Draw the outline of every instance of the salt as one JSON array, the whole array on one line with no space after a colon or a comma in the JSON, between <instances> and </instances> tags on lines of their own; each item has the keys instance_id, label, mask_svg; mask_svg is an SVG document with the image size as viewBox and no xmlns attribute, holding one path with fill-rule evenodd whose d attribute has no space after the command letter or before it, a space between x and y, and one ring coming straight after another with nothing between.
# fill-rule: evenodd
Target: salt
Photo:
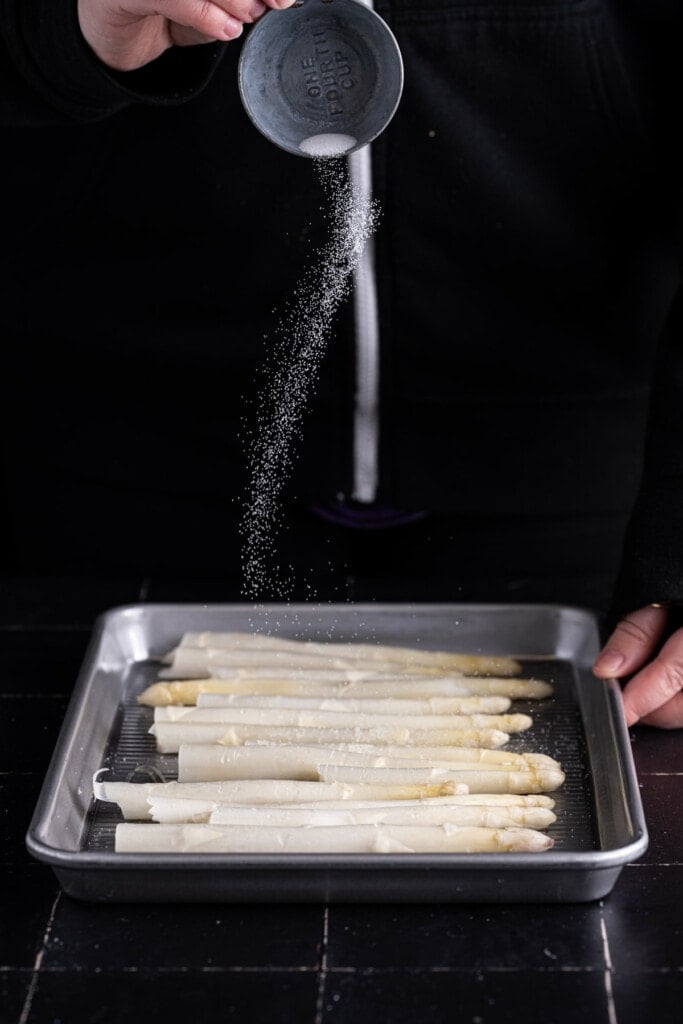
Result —
<instances>
[{"instance_id":1,"label":"salt","mask_svg":"<svg viewBox=\"0 0 683 1024\"><path fill-rule=\"evenodd\" d=\"M242 540L242 590L245 597L254 601L288 597L294 583L290 572L286 578L277 562L276 542L281 518L282 495L296 458L295 441L300 438L305 413L315 390L322 360L337 310L351 290L352 274L378 221L379 209L377 202L358 190L351 179L345 161L341 159L315 157L314 166L328 204L329 240L317 252L295 290L286 312L275 325L272 345L261 371L262 381L255 403L253 423L242 430L247 455L249 478L240 528Z\"/></svg>"},{"instance_id":2,"label":"salt","mask_svg":"<svg viewBox=\"0 0 683 1024\"><path fill-rule=\"evenodd\" d=\"M306 138L298 145L301 151L315 158L324 158L337 157L346 153L356 145L357 141L354 137L345 134L323 133Z\"/></svg>"}]
</instances>

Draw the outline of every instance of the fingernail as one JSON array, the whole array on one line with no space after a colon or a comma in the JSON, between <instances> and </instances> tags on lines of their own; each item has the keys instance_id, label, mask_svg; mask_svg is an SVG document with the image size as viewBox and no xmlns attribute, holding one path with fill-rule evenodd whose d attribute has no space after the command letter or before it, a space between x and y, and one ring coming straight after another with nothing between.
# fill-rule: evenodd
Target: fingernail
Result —
<instances>
[{"instance_id":1,"label":"fingernail","mask_svg":"<svg viewBox=\"0 0 683 1024\"><path fill-rule=\"evenodd\" d=\"M249 15L253 20L257 20L265 12L266 8L266 4L261 1L263 0L255 0L255 1L250 8Z\"/></svg>"},{"instance_id":2,"label":"fingernail","mask_svg":"<svg viewBox=\"0 0 683 1024\"><path fill-rule=\"evenodd\" d=\"M596 659L594 667L599 669L604 672L616 675L624 662L624 657L620 652L613 650L608 650L603 653Z\"/></svg>"}]
</instances>

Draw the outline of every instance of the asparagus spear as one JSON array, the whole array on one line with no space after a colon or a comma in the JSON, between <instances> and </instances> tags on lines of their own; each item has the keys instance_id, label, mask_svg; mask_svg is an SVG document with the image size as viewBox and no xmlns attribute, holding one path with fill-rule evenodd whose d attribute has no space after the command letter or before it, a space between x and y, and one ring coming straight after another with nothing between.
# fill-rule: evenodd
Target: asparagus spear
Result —
<instances>
[{"instance_id":1,"label":"asparagus spear","mask_svg":"<svg viewBox=\"0 0 683 1024\"><path fill-rule=\"evenodd\" d=\"M373 823L377 822L439 824L446 822L501 827L520 825L536 828L545 828L556 819L549 807L483 803L489 795L527 794L539 792L534 781L517 774L494 779L490 775L479 783L483 787L488 781L490 789L468 794L481 802L465 804L458 798L437 798L436 802L395 801L390 805L369 806L371 801L344 801L341 807L330 808L331 801L298 807L300 820L277 815L281 805L268 804L249 809L255 824L306 824ZM201 822L220 820L211 815L230 805L211 798L188 795L181 790L179 796L154 790L148 796L149 815L155 821L163 823ZM440 773L423 771L413 779L410 774L386 770L383 777L370 773L357 776L359 785L372 785L375 779L381 784L430 784L441 780ZM240 812L227 817L223 823L242 823L242 807L233 805L231 810ZM316 812L340 811L338 820L316 820ZM338 779L322 771L324 782L347 781L343 775ZM499 817L484 820L486 812L492 808Z\"/></svg>"},{"instance_id":2,"label":"asparagus spear","mask_svg":"<svg viewBox=\"0 0 683 1024\"><path fill-rule=\"evenodd\" d=\"M163 824L206 823L224 825L237 825L291 827L331 826L369 824L388 824L441 825L446 823L496 828L517 827L545 829L555 822L557 816L548 808L532 807L443 804L436 805L403 801L400 805L358 806L350 807L262 805L254 807L217 803L209 800L187 799L152 795L149 799L150 814L154 822Z\"/></svg>"},{"instance_id":3,"label":"asparagus spear","mask_svg":"<svg viewBox=\"0 0 683 1024\"><path fill-rule=\"evenodd\" d=\"M180 679L190 677L211 676L213 669L267 669L322 670L377 671L378 661L322 654L314 654L276 650L222 649L178 647L169 663L158 673L161 679ZM435 673L442 673L446 670L444 666L415 664L406 665L396 662L391 665L391 671L396 675L408 674L415 675ZM460 674L456 668L449 668L450 673ZM383 662L385 672L388 666Z\"/></svg>"},{"instance_id":4,"label":"asparagus spear","mask_svg":"<svg viewBox=\"0 0 683 1024\"><path fill-rule=\"evenodd\" d=\"M199 708L248 707L253 708L314 710L369 714L394 714L409 715L432 714L501 714L507 712L512 704L509 697L467 697L412 699L403 700L398 698L333 698L199 693L195 706Z\"/></svg>"},{"instance_id":5,"label":"asparagus spear","mask_svg":"<svg viewBox=\"0 0 683 1024\"><path fill-rule=\"evenodd\" d=\"M476 748L451 746L429 746L411 747L407 752L405 747L391 745L377 746L365 744L341 744L337 745L326 745L325 750L345 751L371 755L381 755L385 757L408 757L412 759L430 763L435 761L448 762L481 762L491 765L495 764L512 765L527 763L560 767L560 763L551 757L540 752L513 752L507 749ZM267 745L256 741L248 741L244 747L262 746Z\"/></svg>"},{"instance_id":6,"label":"asparagus spear","mask_svg":"<svg viewBox=\"0 0 683 1024\"><path fill-rule=\"evenodd\" d=\"M218 781L223 779L252 777L316 779L320 763L332 763L374 766L406 766L406 762L415 767L426 765L459 769L466 765L471 768L482 766L489 769L524 771L535 767L561 770L558 763L541 755L507 754L505 760L495 760L484 757L485 753L504 755L505 751L488 751L481 748L453 747L444 746L429 748L435 755L430 759L423 758L425 747L361 746L360 751L349 745L342 749L338 746L259 743L232 747L208 744L181 744L178 754L178 778L184 782ZM469 752L473 757L466 761Z\"/></svg>"},{"instance_id":7,"label":"asparagus spear","mask_svg":"<svg viewBox=\"0 0 683 1024\"><path fill-rule=\"evenodd\" d=\"M176 707L154 708L154 722L178 722L184 724L247 724L321 728L334 727L377 728L382 727L416 729L497 729L509 733L524 731L532 725L531 717L524 714L478 714L466 715L448 714L404 715L375 713L367 714L338 711L259 707L180 708Z\"/></svg>"},{"instance_id":8,"label":"asparagus spear","mask_svg":"<svg viewBox=\"0 0 683 1024\"><path fill-rule=\"evenodd\" d=\"M480 828L454 825L430 826L370 825L300 828L283 828L242 826L134 824L123 823L116 826L115 849L120 852L298 853L355 853L510 852L515 851L538 852L551 849L554 841L543 832L521 828Z\"/></svg>"},{"instance_id":9,"label":"asparagus spear","mask_svg":"<svg viewBox=\"0 0 683 1024\"><path fill-rule=\"evenodd\" d=\"M540 793L555 790L563 783L565 776L561 770L548 768L530 768L525 771L486 770L479 768L462 769L452 768L446 770L432 767L376 767L322 764L318 768L318 775L321 781L328 783L371 784L415 784L450 780L466 785L470 793L504 792L526 794Z\"/></svg>"},{"instance_id":10,"label":"asparagus spear","mask_svg":"<svg viewBox=\"0 0 683 1024\"><path fill-rule=\"evenodd\" d=\"M323 745L308 747L284 744L275 746L263 744L224 748L198 744L185 744L180 747L178 755L178 772L180 780L197 781L216 778L217 769L223 779L285 778L304 780L317 780L321 763L365 767L423 768L430 767L451 771L477 770L484 766L487 770L499 772L541 770L557 771L561 767L555 762L536 762L521 755L510 755L514 760L489 762L476 758L470 760L422 759L410 753L418 748L398 748L399 754L384 755L380 746L368 752L360 752L328 748ZM464 750L473 749L475 754L482 753L475 748L457 748ZM441 747L436 751L453 749Z\"/></svg>"},{"instance_id":11,"label":"asparagus spear","mask_svg":"<svg viewBox=\"0 0 683 1024\"><path fill-rule=\"evenodd\" d=\"M514 659L428 650L416 647L375 643L345 642L341 643L300 640L271 636L257 633L204 631L199 633L185 632L178 647L187 648L207 648L217 650L264 650L300 652L325 656L336 656L384 662L431 664L443 665L478 674L488 673L503 675L514 675L520 671L519 663Z\"/></svg>"},{"instance_id":12,"label":"asparagus spear","mask_svg":"<svg viewBox=\"0 0 683 1024\"><path fill-rule=\"evenodd\" d=\"M527 807L443 804L439 805L417 804L402 802L401 806L387 807L323 808L258 807L254 808L217 804L210 814L209 823L227 825L268 825L278 827L304 827L328 825L390 824L438 825L449 824L494 828L521 827L545 830L556 821L556 816L549 808ZM152 801L153 820L161 821L157 814L165 811Z\"/></svg>"},{"instance_id":13,"label":"asparagus spear","mask_svg":"<svg viewBox=\"0 0 683 1024\"><path fill-rule=\"evenodd\" d=\"M266 804L336 800L412 800L441 796L450 796L466 793L466 786L450 781L402 785L328 784L320 782L279 780L232 780L208 784L220 788L211 790L213 800L233 803ZM163 792L178 795L184 791L174 788L187 784L177 783L144 783L110 782L97 779L94 783L94 794L97 799L118 804L125 819L142 820L149 818L148 798L159 791L158 786L168 787Z\"/></svg>"},{"instance_id":14,"label":"asparagus spear","mask_svg":"<svg viewBox=\"0 0 683 1024\"><path fill-rule=\"evenodd\" d=\"M182 744L220 744L224 746L240 746L250 739L276 743L280 742L306 745L352 743L422 745L452 745L497 748L508 742L509 734L495 729L474 729L443 728L427 729L404 726L382 726L367 728L351 726L347 728L273 726L258 724L184 724L180 722L155 722L148 731L155 736L158 751L165 753L178 753Z\"/></svg>"},{"instance_id":15,"label":"asparagus spear","mask_svg":"<svg viewBox=\"0 0 683 1024\"><path fill-rule=\"evenodd\" d=\"M355 787L362 796L353 796L354 787L342 785L334 787L317 784L314 788L309 786L269 788L278 798L277 805L314 808L387 807L415 804L436 805L474 805L554 808L554 799L546 794L523 795L502 793L484 794L468 794L464 785L455 786L454 791L444 795L431 795L422 791L418 796L406 798L403 786L399 798L389 797L384 792L377 799L368 797L366 787ZM148 800L154 797L201 800L224 804L238 801L240 805L245 802L243 798L254 792L262 795L260 787L235 785L233 780L207 781L174 781L147 783L116 782L101 779L106 770L96 772L93 781L93 794L96 799L120 804L133 809L142 809L143 817L147 812ZM299 799L285 799L289 791L300 794ZM260 807L261 798L253 803ZM315 799L321 793L321 799Z\"/></svg>"},{"instance_id":16,"label":"asparagus spear","mask_svg":"<svg viewBox=\"0 0 683 1024\"><path fill-rule=\"evenodd\" d=\"M477 681L480 677L466 677L456 672L446 672L436 669L412 670L408 667L392 665L368 665L355 662L345 667L327 667L313 664L287 665L272 664L268 665L253 664L247 665L212 665L212 676L201 675L197 678L242 679L265 679L292 680L339 684L352 682L373 681L391 683L405 680L450 679L463 683L470 679ZM193 678L189 675L181 678Z\"/></svg>"},{"instance_id":17,"label":"asparagus spear","mask_svg":"<svg viewBox=\"0 0 683 1024\"><path fill-rule=\"evenodd\" d=\"M375 698L424 699L435 697L502 696L512 699L544 699L553 693L552 685L539 680L461 677L423 677L327 682L316 676L309 679L297 674L295 678L280 677L248 678L243 677L221 678L215 675L209 678L191 679L153 683L140 694L138 701L142 704L152 706L177 705L195 705L200 693L264 695L280 695L335 698Z\"/></svg>"}]
</instances>

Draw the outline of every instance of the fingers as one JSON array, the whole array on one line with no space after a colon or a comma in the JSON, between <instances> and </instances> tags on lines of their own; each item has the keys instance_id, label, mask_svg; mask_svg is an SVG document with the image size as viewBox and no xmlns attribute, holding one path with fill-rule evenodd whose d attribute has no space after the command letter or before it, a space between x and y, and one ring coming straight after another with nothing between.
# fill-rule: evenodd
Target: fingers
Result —
<instances>
[{"instance_id":1,"label":"fingers","mask_svg":"<svg viewBox=\"0 0 683 1024\"><path fill-rule=\"evenodd\" d=\"M170 24L170 35L174 45L189 46L219 40L223 41L237 38L242 33L243 23L252 23L262 16L268 8L267 3L262 0L163 0L157 7ZM279 6L289 6L291 2L287 1ZM268 0L271 6L275 6L275 0Z\"/></svg>"},{"instance_id":2,"label":"fingers","mask_svg":"<svg viewBox=\"0 0 683 1024\"><path fill-rule=\"evenodd\" d=\"M229 41L238 37L242 31L242 23L239 18L229 12L226 4L215 3L210 0L158 0L154 5L155 13L162 16L169 24L195 33L195 37L200 36L207 40Z\"/></svg>"},{"instance_id":3,"label":"fingers","mask_svg":"<svg viewBox=\"0 0 683 1024\"><path fill-rule=\"evenodd\" d=\"M624 677L637 671L649 661L654 654L663 635L667 622L668 612L666 608L648 606L630 614L621 621L606 643L595 662L593 668L594 675L601 678Z\"/></svg>"},{"instance_id":4,"label":"fingers","mask_svg":"<svg viewBox=\"0 0 683 1024\"><path fill-rule=\"evenodd\" d=\"M228 14L236 18L241 22L246 23L252 22L258 19L267 10L269 5L266 0L233 0L211 0L214 4L222 9Z\"/></svg>"},{"instance_id":5,"label":"fingers","mask_svg":"<svg viewBox=\"0 0 683 1024\"><path fill-rule=\"evenodd\" d=\"M158 57L173 44L186 46L213 41L227 42L241 35L244 23L254 22L267 10L267 6L291 6L288 0L235 0L78 0L78 15L81 32L95 54L107 65L121 71L129 71L143 66Z\"/></svg>"},{"instance_id":6,"label":"fingers","mask_svg":"<svg viewBox=\"0 0 683 1024\"><path fill-rule=\"evenodd\" d=\"M249 23L255 21L270 7L282 8L290 6L296 0L155 0L153 5L155 11L174 23L194 30L208 37L217 38L222 26L232 20L242 23Z\"/></svg>"},{"instance_id":7,"label":"fingers","mask_svg":"<svg viewBox=\"0 0 683 1024\"><path fill-rule=\"evenodd\" d=\"M663 729L670 729L683 728L683 693L678 693L676 696L664 704L656 711L644 717L640 720L642 724Z\"/></svg>"},{"instance_id":8,"label":"fingers","mask_svg":"<svg viewBox=\"0 0 683 1024\"><path fill-rule=\"evenodd\" d=\"M170 22L169 29L170 38L173 45L183 47L215 42L215 39L197 31L197 30Z\"/></svg>"},{"instance_id":9,"label":"fingers","mask_svg":"<svg viewBox=\"0 0 683 1024\"><path fill-rule=\"evenodd\" d=\"M679 629L668 639L655 659L648 664L627 683L622 693L627 725L631 725L648 717L648 724L655 724L654 718L667 721L679 713L681 691L683 687L683 629ZM673 707L664 710L670 702Z\"/></svg>"}]
</instances>

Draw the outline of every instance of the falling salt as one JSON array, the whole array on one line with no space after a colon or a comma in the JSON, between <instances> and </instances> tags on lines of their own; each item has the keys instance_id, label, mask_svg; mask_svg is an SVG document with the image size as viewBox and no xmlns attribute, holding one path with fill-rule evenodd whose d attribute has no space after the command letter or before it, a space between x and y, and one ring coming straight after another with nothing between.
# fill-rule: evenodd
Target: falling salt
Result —
<instances>
[{"instance_id":1,"label":"falling salt","mask_svg":"<svg viewBox=\"0 0 683 1024\"><path fill-rule=\"evenodd\" d=\"M356 145L357 141L354 137L345 134L329 133L323 133L304 139L299 146L301 151L315 158L324 158L337 157L346 153Z\"/></svg>"},{"instance_id":2,"label":"falling salt","mask_svg":"<svg viewBox=\"0 0 683 1024\"><path fill-rule=\"evenodd\" d=\"M351 291L352 274L379 219L378 203L356 188L344 159L316 157L313 163L328 206L329 239L317 252L298 284L286 310L273 331L271 348L261 372L262 382L255 402L253 423L244 428L243 436L248 462L248 482L241 524L242 594L253 601L287 597L292 589L291 571L286 578L277 562L276 540L281 523L282 494L296 459L295 442L300 438L304 416L315 389L326 346L339 306Z\"/></svg>"}]
</instances>

